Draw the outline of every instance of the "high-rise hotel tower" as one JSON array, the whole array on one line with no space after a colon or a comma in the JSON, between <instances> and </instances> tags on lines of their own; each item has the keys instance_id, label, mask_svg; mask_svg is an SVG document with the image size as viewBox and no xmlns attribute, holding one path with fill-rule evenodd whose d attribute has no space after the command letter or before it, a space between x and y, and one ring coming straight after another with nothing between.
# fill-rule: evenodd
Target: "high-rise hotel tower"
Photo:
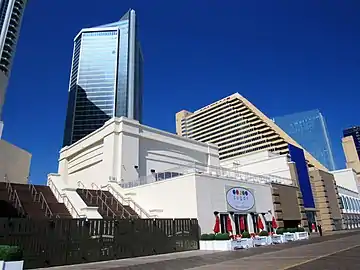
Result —
<instances>
[{"instance_id":1,"label":"high-rise hotel tower","mask_svg":"<svg viewBox=\"0 0 360 270\"><path fill-rule=\"evenodd\" d=\"M270 119L245 98L238 93L231 95L194 112L190 112L183 110L176 114L176 130L178 135L194 139L198 141L216 144L219 146L219 151L220 159L223 160L262 150L268 150L280 154L289 154L289 144L302 148L296 141L287 134ZM327 171L325 167L309 153L305 149L304 154L310 166Z\"/></svg>"},{"instance_id":2,"label":"high-rise hotel tower","mask_svg":"<svg viewBox=\"0 0 360 270\"><path fill-rule=\"evenodd\" d=\"M3 125L2 120L2 109L4 102L6 89L7 87L9 78L15 53L21 25L25 7L27 3L27 0L0 0L0 68L0 139Z\"/></svg>"},{"instance_id":3,"label":"high-rise hotel tower","mask_svg":"<svg viewBox=\"0 0 360 270\"><path fill-rule=\"evenodd\" d=\"M140 45L137 38L137 26L135 10L129 10L119 21L95 27L83 29L75 36L70 79L68 103L63 146L70 145L101 127L106 121L114 117L124 116L142 122L143 63L143 58Z\"/></svg>"}]
</instances>

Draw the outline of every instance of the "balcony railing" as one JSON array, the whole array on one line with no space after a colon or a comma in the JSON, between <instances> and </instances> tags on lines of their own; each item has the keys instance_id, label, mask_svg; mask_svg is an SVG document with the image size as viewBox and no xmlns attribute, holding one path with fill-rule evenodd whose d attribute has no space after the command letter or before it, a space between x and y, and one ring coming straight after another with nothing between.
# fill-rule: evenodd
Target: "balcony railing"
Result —
<instances>
[{"instance_id":1,"label":"balcony railing","mask_svg":"<svg viewBox=\"0 0 360 270\"><path fill-rule=\"evenodd\" d=\"M224 168L223 167L209 166L202 164L197 163L193 163L188 165L184 165L160 172L154 172L153 174L143 177L141 177L134 181L130 182L123 183L119 183L122 188L130 188L151 183L161 181L195 173L209 176L229 179L244 182L264 184L276 183L288 185L294 185L293 180L286 178L274 175L259 175L241 171Z\"/></svg>"}]
</instances>

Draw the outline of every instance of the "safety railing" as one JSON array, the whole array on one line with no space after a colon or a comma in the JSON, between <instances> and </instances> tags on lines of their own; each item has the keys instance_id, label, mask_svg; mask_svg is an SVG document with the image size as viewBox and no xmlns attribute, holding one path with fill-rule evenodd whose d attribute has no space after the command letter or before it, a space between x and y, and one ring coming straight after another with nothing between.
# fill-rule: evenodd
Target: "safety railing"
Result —
<instances>
[{"instance_id":1,"label":"safety railing","mask_svg":"<svg viewBox=\"0 0 360 270\"><path fill-rule=\"evenodd\" d=\"M97 185L98 184L92 183L92 189L95 190L100 193L100 197L103 198L105 198L105 202L109 202L110 199L110 204L113 206L115 203L115 207L117 212L121 212L121 217L124 218L135 218L137 217L133 215L124 207L125 203L124 205L125 200L121 197L120 200L114 196L109 197L106 193L102 192L104 191Z\"/></svg>"},{"instance_id":2,"label":"safety railing","mask_svg":"<svg viewBox=\"0 0 360 270\"><path fill-rule=\"evenodd\" d=\"M33 184L29 184L29 189L33 198L33 199L35 202L39 202L41 206L41 209L45 210L45 216L51 218L54 216L54 215L49 206L47 202L45 197L42 192L38 192ZM59 214L54 217L56 218L60 218Z\"/></svg>"},{"instance_id":3,"label":"safety railing","mask_svg":"<svg viewBox=\"0 0 360 270\"><path fill-rule=\"evenodd\" d=\"M240 171L236 169L231 169L218 166L209 166L204 164L196 163L190 163L190 164L178 166L164 171L154 173L146 176L142 176L137 179L133 181L118 184L123 188L131 188L160 181L191 174L198 174L207 175L213 177L220 177L230 179L236 181L265 184L277 183L282 184L294 186L293 180L288 178L281 177L276 175L271 175L267 174L261 175Z\"/></svg>"},{"instance_id":4,"label":"safety railing","mask_svg":"<svg viewBox=\"0 0 360 270\"><path fill-rule=\"evenodd\" d=\"M55 186L54 182L50 179L49 178L47 183L50 188L54 194L58 201L63 203L70 213L72 217L79 218L86 218L86 215L80 215L79 213L71 202L67 195L64 193L61 194L57 187Z\"/></svg>"},{"instance_id":5,"label":"safety railing","mask_svg":"<svg viewBox=\"0 0 360 270\"><path fill-rule=\"evenodd\" d=\"M156 215L152 215L150 214L143 208L131 198L125 198L110 184L100 187L103 188L101 189L106 188L110 193L112 190L112 193L118 201L125 205L129 205L139 216L141 218L154 218L158 216Z\"/></svg>"},{"instance_id":6,"label":"safety railing","mask_svg":"<svg viewBox=\"0 0 360 270\"><path fill-rule=\"evenodd\" d=\"M13 205L18 212L20 216L26 217L27 216L25 211L22 205L19 197L16 190L13 188L11 184L6 175L5 175L4 179L6 184L7 191L9 196L9 200L13 203Z\"/></svg>"},{"instance_id":7,"label":"safety railing","mask_svg":"<svg viewBox=\"0 0 360 270\"><path fill-rule=\"evenodd\" d=\"M81 191L85 196L85 197L91 204L94 203L99 207L101 212L105 214L106 217L109 217L116 218L117 215L115 213L100 196L92 194L81 181L78 181L78 187L83 191Z\"/></svg>"}]
</instances>

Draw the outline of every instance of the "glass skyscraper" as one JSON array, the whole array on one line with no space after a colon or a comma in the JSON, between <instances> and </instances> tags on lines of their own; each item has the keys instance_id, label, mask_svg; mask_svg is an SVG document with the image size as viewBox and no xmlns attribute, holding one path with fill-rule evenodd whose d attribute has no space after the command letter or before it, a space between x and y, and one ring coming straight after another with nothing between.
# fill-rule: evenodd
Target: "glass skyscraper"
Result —
<instances>
[{"instance_id":1,"label":"glass skyscraper","mask_svg":"<svg viewBox=\"0 0 360 270\"><path fill-rule=\"evenodd\" d=\"M2 108L4 103L5 95L6 90L11 71L13 61L15 53L21 25L25 7L27 3L27 0L0 0L0 68L0 137L1 137L2 122L1 124L2 117Z\"/></svg>"},{"instance_id":2,"label":"glass skyscraper","mask_svg":"<svg viewBox=\"0 0 360 270\"><path fill-rule=\"evenodd\" d=\"M344 130L343 133L343 137L345 137L352 136L354 141L357 153L360 160L360 126L356 126Z\"/></svg>"},{"instance_id":3,"label":"glass skyscraper","mask_svg":"<svg viewBox=\"0 0 360 270\"><path fill-rule=\"evenodd\" d=\"M135 10L129 10L119 21L108 24L90 28L82 29L75 38L69 87L69 94L63 146L70 145L84 137L102 126L105 122L113 117L119 117L124 116L131 119L142 121L143 63L143 58L140 45L137 38L137 26Z\"/></svg>"},{"instance_id":4,"label":"glass skyscraper","mask_svg":"<svg viewBox=\"0 0 360 270\"><path fill-rule=\"evenodd\" d=\"M312 110L274 118L274 122L283 130L322 164L330 170L335 170L336 168L334 160L329 136L325 120L323 116L319 110Z\"/></svg>"}]
</instances>

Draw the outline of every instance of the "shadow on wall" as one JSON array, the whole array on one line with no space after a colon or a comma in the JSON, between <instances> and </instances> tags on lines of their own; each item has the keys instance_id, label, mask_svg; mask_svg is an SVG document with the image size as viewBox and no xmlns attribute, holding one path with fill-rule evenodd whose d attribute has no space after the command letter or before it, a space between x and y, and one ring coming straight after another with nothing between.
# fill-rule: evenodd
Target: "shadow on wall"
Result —
<instances>
[{"instance_id":1,"label":"shadow on wall","mask_svg":"<svg viewBox=\"0 0 360 270\"><path fill-rule=\"evenodd\" d=\"M105 101L105 95L94 97L90 100L86 92L83 88L77 85L71 89L68 96L68 101L67 114L65 124L63 147L71 144L77 141L103 126L105 122L112 118L108 115L98 106L113 106L113 100Z\"/></svg>"},{"instance_id":2,"label":"shadow on wall","mask_svg":"<svg viewBox=\"0 0 360 270\"><path fill-rule=\"evenodd\" d=\"M196 162L202 164L207 164L207 153L202 153L196 150L190 148L168 143L165 145L163 141L159 141L151 140L150 144L148 140L144 141L140 141L140 145L141 149L146 149L146 152L150 153L155 156L159 156L169 158L174 158L174 167L176 166L185 165Z\"/></svg>"}]
</instances>

